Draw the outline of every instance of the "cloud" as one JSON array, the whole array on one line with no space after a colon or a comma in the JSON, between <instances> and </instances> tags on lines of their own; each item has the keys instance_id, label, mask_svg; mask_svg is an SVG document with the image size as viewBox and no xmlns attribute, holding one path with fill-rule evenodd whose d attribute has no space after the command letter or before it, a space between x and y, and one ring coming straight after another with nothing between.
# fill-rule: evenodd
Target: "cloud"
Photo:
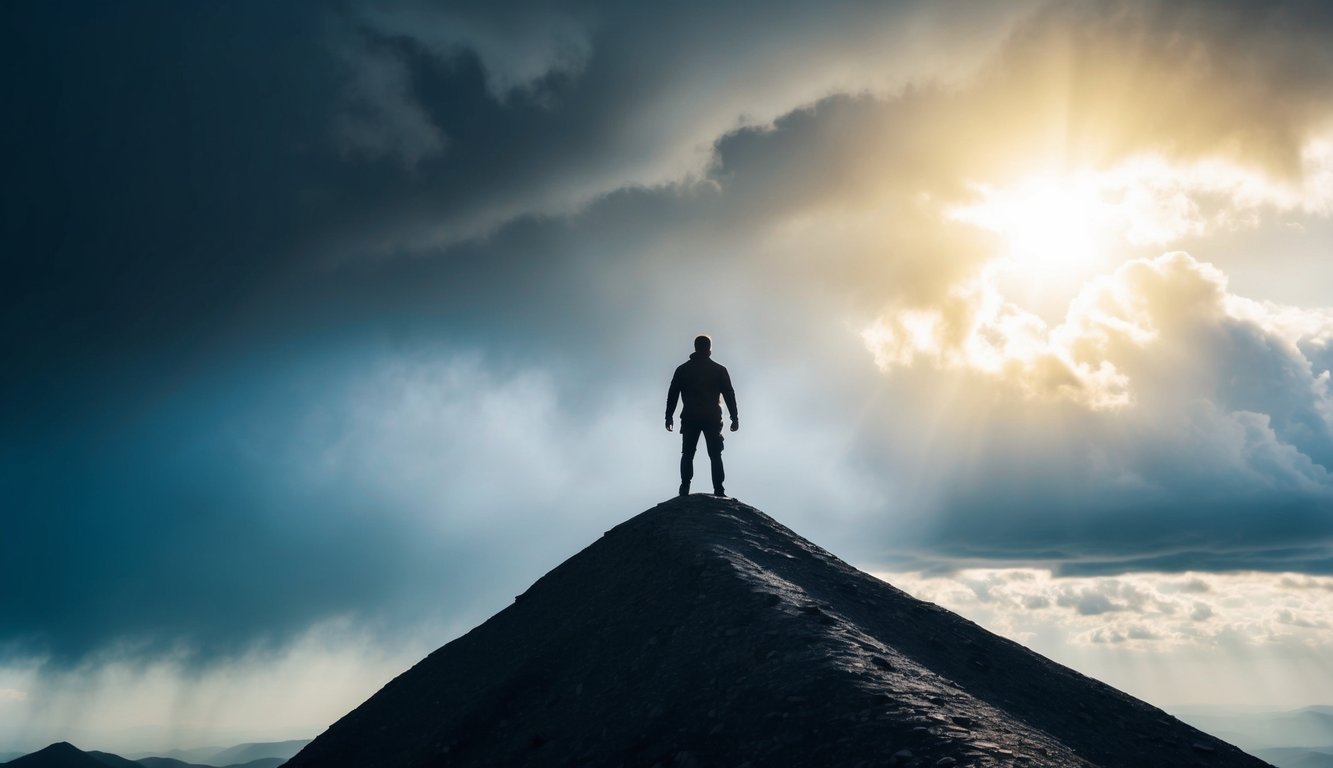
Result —
<instances>
[{"instance_id":1,"label":"cloud","mask_svg":"<svg viewBox=\"0 0 1333 768\"><path fill-rule=\"evenodd\" d=\"M729 226L787 241L764 249L780 279L828 286L872 315L912 293L945 294L985 255L975 234L940 225L935 215L971 183L1042 161L1044 148L1065 144L1044 132L1068 122L1116 134L1125 130L1098 101L1058 102L1047 64L1073 78L1062 92L1099 97L1121 114L1117 93L1226 94L1232 82L1178 62L1171 35L1188 35L1194 49L1253 64L1266 99L1300 99L1320 81L1314 46L1288 51L1229 8L1201 18L1144 3L1135 13L1091 8L1031 15L1037 4L990 9L944 3L903 3L872 8L762 9L773 21L756 30L747 6L681 8L668 23L630 9L569 5L488 11L399 3L263 12L240 5L203 22L186 11L161 21L190 31L186 65L203 87L190 91L204 130L164 132L153 103L173 104L172 80L157 70L122 75L115 67L89 73L90 91L125 95L115 107L70 92L75 124L93 126L121 150L124 168L102 156L99 177L146 181L106 189L73 179L88 162L58 162L92 140L14 170L45 209L61 210L62 189L74 189L83 226L63 228L62 248L88 259L72 284L34 258L6 303L15 325L50 328L46 339L13 339L20 367L41 381L15 380L16 398L45 401L71 381L113 374L83 366L100 349L144 355L203 336L268 337L275 327L319 327L346 318L339 302L367 273L328 267L343 260L402 256L452 263L437 272L389 269L389 275L453 277L460 286L500 262L514 274L561 270L534 254L549 252L540 241L515 254L457 242L583 211L606 196L637 197L637 220L657 217L662 231L711 226L719 261L749 262L751 249L727 241ZM1118 147L1196 155L1231 146L1256 114L1302 117L1314 107L1233 109L1201 121L1225 134L1215 142L1179 140L1197 133L1193 118L1142 125ZM95 38L68 66L122 59L115 38ZM42 252L58 219L40 219L12 252ZM262 46L209 45L195 38L211 28L227 43L256 28L273 37ZM419 284L381 280L376 289L413 308ZM1131 70L1122 90L1108 90L1102 76L1125 60L1157 62ZM1299 57L1299 83L1269 76L1276 61ZM149 56L166 56L175 35L135 42ZM1287 41L1314 38L1321 17L1311 17ZM662 252L630 247L617 258L644 261ZM74 409L87 399L71 391L52 410ZM1282 133L1300 146L1306 122L1301 118ZM142 74L138 90L101 81ZM550 288L574 296L580 285L570 279ZM27 141L53 136L35 121ZM645 281L662 283L662 269L648 266ZM142 19L125 18L126 28L156 29ZM48 111L34 88L33 115ZM82 368L42 378L58 364ZM82 313L97 317L83 333ZM101 204L124 199L124 211Z\"/></svg>"},{"instance_id":2,"label":"cloud","mask_svg":"<svg viewBox=\"0 0 1333 768\"><path fill-rule=\"evenodd\" d=\"M246 653L227 664L200 669L169 654L151 659L129 660L102 653L71 669L34 668L0 663L0 677L21 680L26 688L8 701L0 688L0 704L6 716L0 720L0 738L8 748L34 751L56 741L71 741L84 749L161 754L171 750L260 739L267 741L310 738L435 647L429 635L376 636L350 620L334 620L316 623L279 651Z\"/></svg>"},{"instance_id":3,"label":"cloud","mask_svg":"<svg viewBox=\"0 0 1333 768\"><path fill-rule=\"evenodd\" d=\"M441 154L448 140L416 100L406 62L387 46L374 47L363 41L349 43L344 55L350 74L345 93L346 106L338 117L335 128L341 149L347 154L360 154L373 159L395 155L407 169L413 169L424 159Z\"/></svg>"},{"instance_id":4,"label":"cloud","mask_svg":"<svg viewBox=\"0 0 1333 768\"><path fill-rule=\"evenodd\" d=\"M485 73L487 88L493 97L502 100L517 92L535 90L543 80L556 75L575 76L582 70L591 54L591 20L597 15L591 10L537 3L517 3L499 13L495 8L448 7L416 0L400 0L396 2L367 4L355 9L360 21L377 35L411 40L437 58L447 60L470 52L478 58Z\"/></svg>"},{"instance_id":5,"label":"cloud","mask_svg":"<svg viewBox=\"0 0 1333 768\"><path fill-rule=\"evenodd\" d=\"M1106 596L1098 594L1087 594L1069 603L1075 606L1079 614L1084 615L1097 615L1114 610L1114 606Z\"/></svg>"},{"instance_id":6,"label":"cloud","mask_svg":"<svg viewBox=\"0 0 1333 768\"><path fill-rule=\"evenodd\" d=\"M105 10L84 29L47 18L51 57L25 63L14 175L17 267L1 289L13 375L0 384L9 409L0 425L0 489L5 500L0 579L26 588L1 595L6 657L47 660L48 672L171 657L184 674L297 643L309 627L338 617L389 637L446 615L475 622L609 524L669 494L676 446L659 428L664 377L698 331L713 331L749 415L729 454L733 490L839 554L873 566L955 568L979 561L1042 564L1061 574L1248 569L1321 573L1331 570L1330 311L1281 304L1230 286L1213 246L1275 223L1315 226L1329 213L1327 12L1318 4L1049 3L1013 6L910 2L866 7L682 6L666 17L631 6L437 7L414 3L369 6L184 8L151 20ZM1227 619L1226 584L1199 576L1146 586L1113 582L1024 591L982 580L966 586L975 599L1065 618L1123 648L1200 636L1169 622L1221 627L1214 641L1244 645L1316 627ZM1026 272L1003 266L1012 232L980 213L1033 182L1086 185L1102 213L1094 257ZM1289 590L1321 594L1327 585L1293 573ZM1256 245L1244 257L1290 268ZM1287 278L1318 284L1323 269ZM1292 621L1319 614L1291 604Z\"/></svg>"},{"instance_id":7,"label":"cloud","mask_svg":"<svg viewBox=\"0 0 1333 768\"><path fill-rule=\"evenodd\" d=\"M1075 645L1119 644L1137 652L1155 652L1171 648L1229 648L1233 642L1249 647L1326 648L1333 646L1333 629L1321 618L1329 608L1327 597L1292 592L1285 583L1290 575L1255 573L1185 573L1186 580L1206 586L1205 597L1179 590L1180 576L1154 573L1127 574L1115 577L1058 577L1047 570L1017 569L969 569L947 576L905 572L880 574L886 580L918 597L936 602L980 622L987 628L1013 638L1045 638L1049 644L1068 643ZM985 599L976 595L975 586L980 581L988 585ZM1331 580L1326 577L1309 577L1325 587Z\"/></svg>"},{"instance_id":8,"label":"cloud","mask_svg":"<svg viewBox=\"0 0 1333 768\"><path fill-rule=\"evenodd\" d=\"M1054 3L1012 38L999 72L1019 75L1008 94L1019 88L1037 109L1059 110L1068 119L1062 124L1048 123L1048 133L1032 136L1032 141L1055 140L1066 151L1111 156L1133 154L1135 150L1154 146L1180 158L1223 153L1285 173L1298 169L1305 134L1328 116L1320 92L1327 87L1333 63L1315 40L1331 21L1326 9L1305 1L1263 5L1241 2L1217 4L1173 3L1146 1L1123 3Z\"/></svg>"},{"instance_id":9,"label":"cloud","mask_svg":"<svg viewBox=\"0 0 1333 768\"><path fill-rule=\"evenodd\" d=\"M0 593L0 607L7 619L0 657L37 663L46 675L98 664L141 664L167 657L182 670L214 669L243 658L279 654L316 623L337 621L365 632L438 644L496 611L534 580L624 517L650 506L674 490L680 442L660 428L669 370L690 350L688 333L650 354L663 362L641 385L626 391L607 370L612 387L584 399L568 394L552 369L435 343L304 350L193 382L121 423L27 447L23 459L6 463L0 490L24 514L5 517L8 534L0 543L0 579L26 587ZM758 369L736 365L742 406L759 418L729 445L728 475L752 487L757 504L784 498L814 510L817 503L863 505L876 490L838 456L849 428L806 419L794 425L765 417L791 396L753 386ZM826 456L817 478L806 478L810 457L785 450L799 433L803 445ZM719 356L732 340L719 334Z\"/></svg>"},{"instance_id":10,"label":"cloud","mask_svg":"<svg viewBox=\"0 0 1333 768\"><path fill-rule=\"evenodd\" d=\"M201 381L119 425L28 447L23 462L10 462L0 482L12 506L0 552L0 572L6 582L28 585L0 597L7 620L3 647L10 656L38 658L62 669L109 648L113 658L133 660L171 654L183 664L207 664L267 648L281 648L315 622L346 616L385 631L434 626L450 615L482 618L624 510L585 496L585 506L571 510L550 503L600 467L631 479L646 462L625 444L613 455L587 453L586 463L558 468L551 459L586 455L554 451L563 441L606 445L607 418L583 421L557 411L544 381L521 371L501 375L466 364L394 363L394 356L367 368L365 354L234 372L224 380ZM487 573L480 562L513 559L505 574ZM533 538L504 534L522 519ZM322 369L318 386L309 377L311 363Z\"/></svg>"},{"instance_id":11,"label":"cloud","mask_svg":"<svg viewBox=\"0 0 1333 768\"><path fill-rule=\"evenodd\" d=\"M1329 457L1327 370L1304 356L1302 345L1320 349L1333 326L1333 312L1263 306L1226 293L1226 277L1214 267L1179 252L1123 264L1112 275L1089 282L1071 302L1062 322L1054 326L1005 298L989 273L956 288L943 309L905 309L880 318L861 334L877 362L886 372L924 358L941 367L975 369L1034 397L1063 397L1095 409L1123 408L1135 402L1135 378L1147 379L1144 397L1155 401L1179 399L1183 387L1192 395L1218 400L1237 390L1224 384L1222 377L1257 366L1284 371L1276 381L1279 391L1265 394L1249 388L1233 404L1252 404L1261 413L1297 408L1289 418L1300 422L1320 459ZM1190 371L1171 367L1172 361L1200 360ZM1205 347L1192 352L1181 347L1196 341Z\"/></svg>"},{"instance_id":12,"label":"cloud","mask_svg":"<svg viewBox=\"0 0 1333 768\"><path fill-rule=\"evenodd\" d=\"M353 258L409 252L432 252L485 235L523 217L566 216L617 190L688 183L709 174L716 138L741 126L763 126L796 108L834 93L871 91L889 93L914 80L952 81L970 74L1035 2L958 14L961 4L910 1L871 7L842 6L815 12L801 6L684 4L667 19L632 6L543 5L518 11L447 9L416 2L353 6L347 23L398 51L401 60L410 63L419 109L432 116L457 147L427 182L402 188L403 197L379 200L322 248ZM771 23L755 27L755 12L767 13Z\"/></svg>"},{"instance_id":13,"label":"cloud","mask_svg":"<svg viewBox=\"0 0 1333 768\"><path fill-rule=\"evenodd\" d=\"M953 380L954 398L938 407L955 409L932 427L947 436L921 460L923 465L947 467L950 485L935 517L920 521L929 545L958 556L1058 559L1070 569L1172 567L1188 563L1270 568L1285 560L1321 570L1329 568L1330 531L1325 513L1333 503L1333 422L1330 418L1329 373L1304 355L1333 323L1333 312L1266 306L1229 294L1222 272L1181 252L1124 263L1112 274L1089 282L1071 302L1063 321L1052 327L1024 309L1004 302L996 287L984 284L929 315L912 309L870 328L864 335L880 364L896 377L916 364L935 368L922 381ZM985 400L965 393L985 391ZM911 379L903 387L925 386Z\"/></svg>"}]
</instances>

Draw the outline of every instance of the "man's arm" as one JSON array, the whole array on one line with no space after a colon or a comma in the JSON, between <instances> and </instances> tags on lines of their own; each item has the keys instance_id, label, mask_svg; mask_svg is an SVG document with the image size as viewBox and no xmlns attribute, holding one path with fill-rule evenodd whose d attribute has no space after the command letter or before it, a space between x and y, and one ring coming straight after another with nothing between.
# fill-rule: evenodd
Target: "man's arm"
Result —
<instances>
[{"instance_id":1,"label":"man's arm","mask_svg":"<svg viewBox=\"0 0 1333 768\"><path fill-rule=\"evenodd\" d=\"M731 417L731 431L737 431L739 428L739 414L734 391L729 374L723 367L722 386L722 395Z\"/></svg>"},{"instance_id":2,"label":"man's arm","mask_svg":"<svg viewBox=\"0 0 1333 768\"><path fill-rule=\"evenodd\" d=\"M670 383L667 397L665 421L665 426L667 431L672 431L674 413L676 409L680 393L680 386L678 381L679 369L674 374Z\"/></svg>"}]
</instances>

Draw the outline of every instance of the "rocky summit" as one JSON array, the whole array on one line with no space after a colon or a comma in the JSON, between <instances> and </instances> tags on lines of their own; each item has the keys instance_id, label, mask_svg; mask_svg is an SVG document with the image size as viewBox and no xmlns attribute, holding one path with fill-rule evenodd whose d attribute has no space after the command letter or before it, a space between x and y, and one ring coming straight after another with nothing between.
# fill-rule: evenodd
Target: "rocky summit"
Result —
<instances>
[{"instance_id":1,"label":"rocky summit","mask_svg":"<svg viewBox=\"0 0 1333 768\"><path fill-rule=\"evenodd\" d=\"M696 495L669 500L621 524L543 577L499 614L430 655L332 726L286 764L289 768L565 765L610 766L932 766L1095 766L1135 768L1178 766L1262 766L1267 764L1109 686L1070 670L935 605L921 601L841 561L757 510L731 499Z\"/></svg>"}]
</instances>

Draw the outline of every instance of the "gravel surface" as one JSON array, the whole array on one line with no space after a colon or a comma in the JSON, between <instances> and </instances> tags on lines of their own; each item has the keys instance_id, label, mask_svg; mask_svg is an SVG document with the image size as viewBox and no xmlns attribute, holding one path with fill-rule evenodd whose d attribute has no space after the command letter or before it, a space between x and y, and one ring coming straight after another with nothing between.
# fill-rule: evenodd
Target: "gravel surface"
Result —
<instances>
[{"instance_id":1,"label":"gravel surface","mask_svg":"<svg viewBox=\"0 0 1333 768\"><path fill-rule=\"evenodd\" d=\"M513 604L480 626L436 651L339 721L286 764L289 768L554 765L622 766L848 766L1099 766L1132 768L1268 765L1136 699L1047 659L849 566L753 508L731 499L697 495L667 501L625 522L539 580Z\"/></svg>"}]
</instances>

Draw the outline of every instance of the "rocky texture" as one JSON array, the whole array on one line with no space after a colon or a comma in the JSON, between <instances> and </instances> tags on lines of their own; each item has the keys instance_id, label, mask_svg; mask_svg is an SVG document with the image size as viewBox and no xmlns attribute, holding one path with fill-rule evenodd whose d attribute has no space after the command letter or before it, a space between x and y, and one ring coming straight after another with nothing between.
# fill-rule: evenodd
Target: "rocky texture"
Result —
<instances>
[{"instance_id":1,"label":"rocky texture","mask_svg":"<svg viewBox=\"0 0 1333 768\"><path fill-rule=\"evenodd\" d=\"M420 662L337 723L286 764L292 768L351 768L498 765L752 766L1098 766L1132 768L1179 766L1261 766L1265 764L1117 690L1065 668L935 605L923 602L856 570L752 508L730 499L698 495L668 501L624 523L538 581L511 606Z\"/></svg>"}]
</instances>

